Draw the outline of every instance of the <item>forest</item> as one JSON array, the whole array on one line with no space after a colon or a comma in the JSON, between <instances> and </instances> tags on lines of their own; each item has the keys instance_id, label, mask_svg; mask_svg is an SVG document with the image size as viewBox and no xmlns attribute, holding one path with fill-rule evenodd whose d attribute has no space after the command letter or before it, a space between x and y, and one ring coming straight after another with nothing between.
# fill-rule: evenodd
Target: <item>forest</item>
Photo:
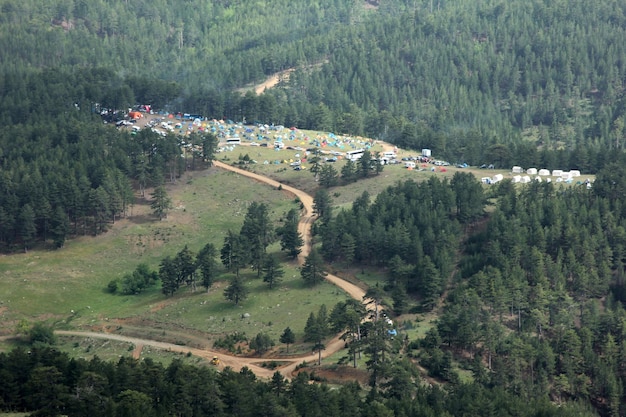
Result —
<instances>
[{"instance_id":1,"label":"forest","mask_svg":"<svg viewBox=\"0 0 626 417\"><path fill-rule=\"evenodd\" d=\"M7 88L22 73L57 67L72 73L89 68L108 69L115 72L117 80L91 80L94 86L109 82L107 95L100 98L107 107L122 108L141 103L238 121L247 120L370 136L415 149L430 148L447 159L476 165L492 163L499 167L532 166L598 172L625 145L623 87L625 74L624 4L613 0L590 3L580 0L556 2L544 0L503 2L499 0L471 1L394 0L369 3L357 0L281 1L251 3L189 0L180 8L174 0L141 1L27 0L18 6L10 0L1 2L0 92L6 104L20 114L29 103L21 93L7 101ZM235 91L285 69L295 70L278 85L258 95L251 91L243 95Z\"/></svg>"},{"instance_id":2,"label":"forest","mask_svg":"<svg viewBox=\"0 0 626 417\"><path fill-rule=\"evenodd\" d=\"M228 369L218 373L214 369L187 365L177 359L168 366L148 360L139 362L124 357L115 363L94 359L90 361L71 359L65 354L41 345L26 351L22 349L0 354L0 389L3 408L11 410L37 409L33 416L54 416L58 415L103 417L202 416L281 417L299 416L314 417L342 415L356 417L405 415L430 417L439 416L528 416L545 415L564 417L588 415L585 407L575 404L558 407L543 398L524 400L501 389L489 390L477 384L458 386L455 390L446 391L437 387L428 388L411 386L406 378L398 378L389 384L390 390L384 394L374 391L366 394L356 382L332 390L325 384L311 384L315 377L304 371L288 382L278 371L270 381L258 381L254 374L245 368L238 372Z\"/></svg>"},{"instance_id":3,"label":"forest","mask_svg":"<svg viewBox=\"0 0 626 417\"><path fill-rule=\"evenodd\" d=\"M117 363L75 360L44 345L0 354L0 409L33 412L43 415L352 415L356 416L527 415L624 415L626 375L626 208L622 200L626 192L624 83L626 75L626 4L617 1L385 0L370 3L354 0L283 1L117 0L0 0L0 247L3 252L27 251L37 244L59 249L73 236L102 233L127 212L136 195L177 179L188 167L180 152L180 139L173 135L162 137L147 130L133 136L104 123L99 109L125 110L143 102L170 111L367 136L411 149L429 148L448 160L508 168L513 165L579 170L597 175L592 190L537 183L517 188L509 180L487 190L470 174L458 173L451 179L400 182L375 196L364 193L348 208L332 211L332 194L322 187L317 195L315 237L321 257L330 265L378 268L387 278L378 295L394 314L442 312L424 338L378 347L387 354L369 368L375 374L367 391L353 383L335 390L304 373L289 382L277 377L269 382L257 381L249 371L217 373L176 363L169 366L123 358ZM235 274L252 264L259 276L267 269L261 258L267 242L260 239L252 258L242 258L246 228L231 234L222 248L208 247L197 259L205 262L207 286L214 278L214 258L220 255L224 267ZM165 279L164 296L172 296L187 277L171 267L187 252L164 259L158 276ZM199 134L190 139L199 148L197 170L210 166L217 139ZM257 95L247 87L279 71L294 70L275 87ZM403 360L417 361L438 384L427 387ZM292 228L272 231L292 238L282 247L294 258L299 252ZM462 382L453 363L471 374L471 382Z\"/></svg>"}]
</instances>

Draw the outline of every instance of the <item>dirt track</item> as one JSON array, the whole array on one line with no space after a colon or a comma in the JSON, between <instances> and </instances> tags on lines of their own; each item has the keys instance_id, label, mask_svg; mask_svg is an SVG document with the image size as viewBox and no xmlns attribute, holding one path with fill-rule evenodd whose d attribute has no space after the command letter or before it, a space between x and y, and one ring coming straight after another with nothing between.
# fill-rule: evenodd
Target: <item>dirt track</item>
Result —
<instances>
[{"instance_id":1,"label":"dirt track","mask_svg":"<svg viewBox=\"0 0 626 417\"><path fill-rule=\"evenodd\" d=\"M303 362L313 363L318 360L318 353L277 360L288 363L274 370L264 368L259 364L272 360L267 358L257 358L233 356L207 349L199 349L146 339L123 336L118 334L74 331L54 331L59 336L74 336L107 339L131 343L137 346L132 356L139 357L141 352L141 346L152 346L166 351L187 353L210 360L214 355L220 359L220 367L230 367L237 371L246 366L261 378L270 378L277 369L280 373L290 380L295 367ZM277 188L281 185L283 190L288 192L299 198L303 205L303 210L298 228L304 239L302 251L298 258L298 262L301 266L310 252L311 246L311 227L315 219L313 212L313 198L305 192L258 174L237 168L214 160L214 166L231 171ZM351 297L359 301L363 300L365 293L363 289L332 274L328 274L326 279L343 290ZM322 358L330 356L343 348L346 343L336 336L326 343L326 349L322 351ZM368 308L373 310L373 305L369 303Z\"/></svg>"}]
</instances>

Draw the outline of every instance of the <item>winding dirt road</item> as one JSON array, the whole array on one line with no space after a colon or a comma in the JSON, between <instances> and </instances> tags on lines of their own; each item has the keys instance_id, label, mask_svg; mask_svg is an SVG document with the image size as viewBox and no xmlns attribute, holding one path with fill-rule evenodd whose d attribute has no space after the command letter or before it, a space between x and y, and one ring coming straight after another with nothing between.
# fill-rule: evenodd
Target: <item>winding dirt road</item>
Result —
<instances>
[{"instance_id":1,"label":"winding dirt road","mask_svg":"<svg viewBox=\"0 0 626 417\"><path fill-rule=\"evenodd\" d=\"M208 349L200 349L147 339L131 337L116 334L78 331L55 331L55 334L62 336L73 336L106 339L131 343L137 346L150 346L160 349L173 352L188 353L209 360L216 355L220 360L220 368L229 367L237 371L244 367L248 367L252 371L260 378L270 378L276 370L290 380L296 367L303 362L313 363L318 361L318 353L286 358L276 358L276 361L285 364L273 370L261 367L261 363L274 360L270 358L260 358L233 356ZM261 175L231 166L219 161L214 161L215 166L250 178L276 188L282 185L282 190L290 193L297 197L303 204L303 211L297 228L302 235L304 242L303 248L298 258L298 264L303 264L311 249L311 227L315 219L313 212L313 198L303 191ZM332 274L328 274L326 279L330 282L343 290L352 298L361 301L365 298L365 290ZM322 359L330 356L345 347L345 342L337 335L326 343L326 349L322 351ZM367 308L372 310L376 307L372 304L367 304ZM136 356L140 353L136 348Z\"/></svg>"}]
</instances>

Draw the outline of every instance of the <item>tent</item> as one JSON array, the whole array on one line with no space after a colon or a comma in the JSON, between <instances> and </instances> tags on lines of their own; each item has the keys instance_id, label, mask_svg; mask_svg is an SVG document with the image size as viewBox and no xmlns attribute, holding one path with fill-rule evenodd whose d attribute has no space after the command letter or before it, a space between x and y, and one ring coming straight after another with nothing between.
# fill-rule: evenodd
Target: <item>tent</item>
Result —
<instances>
[{"instance_id":1,"label":"tent","mask_svg":"<svg viewBox=\"0 0 626 417\"><path fill-rule=\"evenodd\" d=\"M138 111L132 111L128 113L128 116L133 119L139 119L143 117L142 113Z\"/></svg>"}]
</instances>

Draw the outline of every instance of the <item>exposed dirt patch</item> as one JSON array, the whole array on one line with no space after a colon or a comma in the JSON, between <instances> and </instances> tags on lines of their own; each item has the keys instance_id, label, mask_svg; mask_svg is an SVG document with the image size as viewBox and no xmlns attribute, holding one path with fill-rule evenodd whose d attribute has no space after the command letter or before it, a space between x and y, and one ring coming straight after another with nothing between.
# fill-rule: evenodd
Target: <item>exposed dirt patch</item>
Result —
<instances>
[{"instance_id":1,"label":"exposed dirt patch","mask_svg":"<svg viewBox=\"0 0 626 417\"><path fill-rule=\"evenodd\" d=\"M143 344L137 344L134 349L132 355L133 359L140 359L142 350L143 350Z\"/></svg>"},{"instance_id":2,"label":"exposed dirt patch","mask_svg":"<svg viewBox=\"0 0 626 417\"><path fill-rule=\"evenodd\" d=\"M362 385L367 385L369 381L369 373L364 369L355 368L350 366L335 366L333 367L302 368L299 372L309 372L316 380L319 379L327 383L331 383L341 384L355 381Z\"/></svg>"},{"instance_id":3,"label":"exposed dirt patch","mask_svg":"<svg viewBox=\"0 0 626 417\"><path fill-rule=\"evenodd\" d=\"M264 81L258 84L252 86L246 87L241 88L236 90L243 94L248 91L252 90L258 95L262 94L266 90L274 87L280 83L288 81L290 74L297 68L290 68L271 75ZM319 67L329 61L325 61L320 63L314 64L306 67L303 69L309 69Z\"/></svg>"}]
</instances>

